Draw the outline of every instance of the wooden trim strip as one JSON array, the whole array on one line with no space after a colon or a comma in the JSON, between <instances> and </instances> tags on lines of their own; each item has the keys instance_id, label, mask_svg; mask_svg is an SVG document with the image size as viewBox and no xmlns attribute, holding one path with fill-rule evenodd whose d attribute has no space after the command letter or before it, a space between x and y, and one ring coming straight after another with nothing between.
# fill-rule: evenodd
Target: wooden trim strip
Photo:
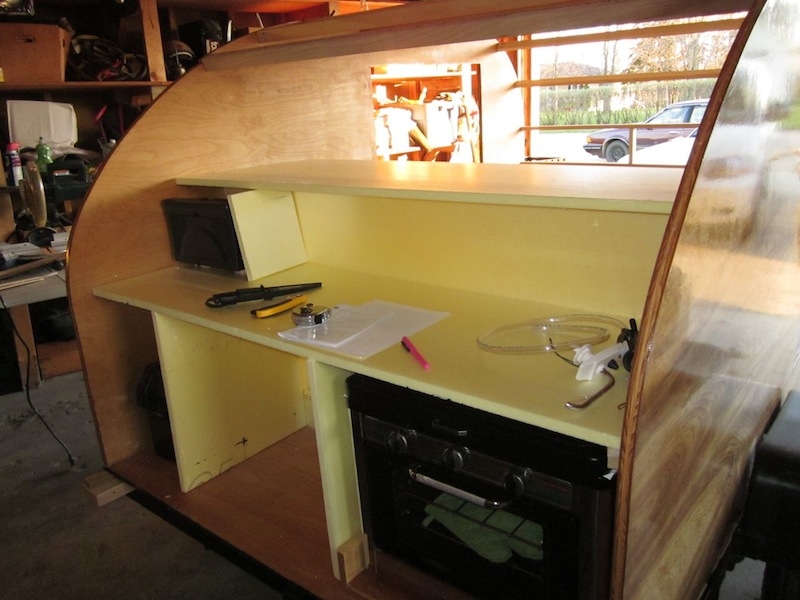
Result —
<instances>
[{"instance_id":1,"label":"wooden trim strip","mask_svg":"<svg viewBox=\"0 0 800 600\"><path fill-rule=\"evenodd\" d=\"M705 70L679 71L668 72L616 74L591 76L546 78L533 80L519 80L514 87L523 88L594 84L629 83L655 81L668 81L711 78L716 79L720 73L721 69L709 69Z\"/></svg>"},{"instance_id":2,"label":"wooden trim strip","mask_svg":"<svg viewBox=\"0 0 800 600\"><path fill-rule=\"evenodd\" d=\"M675 25L664 25L645 27L637 27L604 32L566 36L551 37L503 42L498 45L500 51L572 45L598 42L672 36L715 31L738 30L743 22L744 18L733 18L710 21L692 22Z\"/></svg>"}]
</instances>

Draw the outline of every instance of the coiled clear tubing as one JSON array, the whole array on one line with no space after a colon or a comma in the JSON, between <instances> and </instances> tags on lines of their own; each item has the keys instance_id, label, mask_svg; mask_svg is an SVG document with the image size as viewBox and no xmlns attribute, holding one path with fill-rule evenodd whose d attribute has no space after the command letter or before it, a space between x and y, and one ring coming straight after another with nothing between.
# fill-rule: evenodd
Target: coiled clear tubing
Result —
<instances>
[{"instance_id":1,"label":"coiled clear tubing","mask_svg":"<svg viewBox=\"0 0 800 600\"><path fill-rule=\"evenodd\" d=\"M553 316L502 326L480 336L477 341L479 347L490 352L510 354L526 354L561 351L575 349L587 344L598 344L608 339L610 335L608 325L621 331L626 325L616 318L603 315L581 314L569 314L571 315Z\"/></svg>"}]
</instances>

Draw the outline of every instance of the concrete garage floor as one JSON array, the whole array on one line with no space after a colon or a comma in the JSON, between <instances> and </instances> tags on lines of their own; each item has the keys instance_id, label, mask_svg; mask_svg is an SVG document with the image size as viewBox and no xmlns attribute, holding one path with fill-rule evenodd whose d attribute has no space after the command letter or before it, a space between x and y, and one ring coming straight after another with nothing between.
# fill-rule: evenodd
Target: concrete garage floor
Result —
<instances>
[{"instance_id":1,"label":"concrete garage floor","mask_svg":"<svg viewBox=\"0 0 800 600\"><path fill-rule=\"evenodd\" d=\"M73 600L115 599L124 600L281 599L280 594L126 496L99 508L84 486L85 477L102 471L102 463L81 373L75 373L46 381L31 394L33 404L77 459L75 468L70 466L66 451L58 444L31 410L22 391L0 397L0 578L3 598L19 600Z\"/></svg>"},{"instance_id":2,"label":"concrete garage floor","mask_svg":"<svg viewBox=\"0 0 800 600\"><path fill-rule=\"evenodd\" d=\"M86 477L102 471L102 464L81 372L48 380L30 394L34 406L78 460L72 468L67 454L32 411L23 391L0 396L0 578L3 598L30 600L49 598L56 600L167 600L194 599L279 600L284 596L125 496L99 508L84 486ZM755 600L759 599L762 564L746 560L725 577L719 600Z\"/></svg>"}]
</instances>

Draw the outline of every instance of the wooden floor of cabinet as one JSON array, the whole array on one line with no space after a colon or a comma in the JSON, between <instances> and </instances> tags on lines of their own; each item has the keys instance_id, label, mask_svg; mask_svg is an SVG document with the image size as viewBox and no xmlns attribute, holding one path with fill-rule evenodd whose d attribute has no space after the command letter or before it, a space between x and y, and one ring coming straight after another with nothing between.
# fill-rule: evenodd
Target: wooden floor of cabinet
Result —
<instances>
[{"instance_id":1,"label":"wooden floor of cabinet","mask_svg":"<svg viewBox=\"0 0 800 600\"><path fill-rule=\"evenodd\" d=\"M355 598L334 576L329 548L316 443L313 429L306 427L187 493L180 490L176 465L150 452L142 452L110 466L109 470L169 509L176 511L195 524L275 572L322 598Z\"/></svg>"}]
</instances>

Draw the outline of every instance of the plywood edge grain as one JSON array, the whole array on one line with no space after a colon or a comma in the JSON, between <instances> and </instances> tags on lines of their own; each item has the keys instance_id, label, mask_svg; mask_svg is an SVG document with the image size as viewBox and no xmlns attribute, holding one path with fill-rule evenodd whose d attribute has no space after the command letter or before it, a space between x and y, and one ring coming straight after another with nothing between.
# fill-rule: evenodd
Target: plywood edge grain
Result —
<instances>
[{"instance_id":1,"label":"plywood edge grain","mask_svg":"<svg viewBox=\"0 0 800 600\"><path fill-rule=\"evenodd\" d=\"M205 58L203 64L210 70L246 67L269 63L286 62L377 51L387 51L504 37L625 23L727 13L749 9L750 3L744 0L712 0L700 3L687 0L602 1L592 0L573 1L509 0L489 3L478 1L441 0L434 3L415 3L387 10L353 14L316 22L297 24L259 31L223 52L216 52Z\"/></svg>"}]
</instances>

